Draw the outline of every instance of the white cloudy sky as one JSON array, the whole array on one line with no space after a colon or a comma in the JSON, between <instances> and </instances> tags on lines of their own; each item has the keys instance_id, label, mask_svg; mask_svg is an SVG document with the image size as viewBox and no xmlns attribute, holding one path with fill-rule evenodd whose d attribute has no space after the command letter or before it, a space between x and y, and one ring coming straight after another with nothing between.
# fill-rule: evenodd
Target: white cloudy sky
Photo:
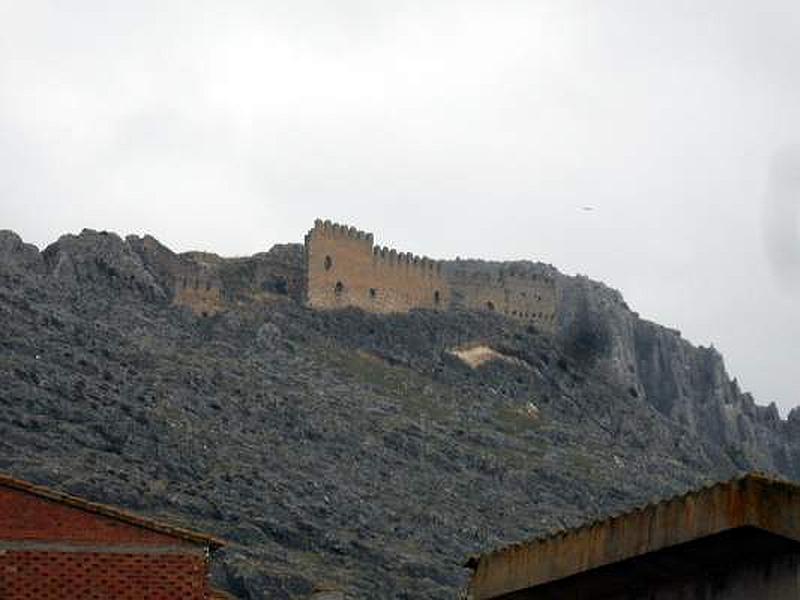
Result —
<instances>
[{"instance_id":1,"label":"white cloudy sky","mask_svg":"<svg viewBox=\"0 0 800 600\"><path fill-rule=\"evenodd\" d=\"M317 215L375 231L378 242L437 257L533 258L552 263L567 273L584 273L620 289L641 315L682 330L689 340L721 349L732 374L763 403L775 400L784 411L800 402L794 371L798 357L800 130L800 4L795 0L441 0L141 1L133 2L0 0L0 223L40 246L84 227L153 234L175 250L205 249L228 255L249 254L283 241L299 241Z\"/></svg>"}]
</instances>

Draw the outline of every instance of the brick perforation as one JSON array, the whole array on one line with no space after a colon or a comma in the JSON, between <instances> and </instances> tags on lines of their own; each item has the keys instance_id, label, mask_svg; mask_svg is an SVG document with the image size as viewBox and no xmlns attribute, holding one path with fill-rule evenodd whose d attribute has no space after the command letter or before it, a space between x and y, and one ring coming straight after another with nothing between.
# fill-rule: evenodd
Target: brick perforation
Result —
<instances>
[{"instance_id":1,"label":"brick perforation","mask_svg":"<svg viewBox=\"0 0 800 600\"><path fill-rule=\"evenodd\" d=\"M208 598L209 592L204 557L189 555L161 555L45 552L35 551L0 551L0 598L7 600L196 600Z\"/></svg>"}]
</instances>

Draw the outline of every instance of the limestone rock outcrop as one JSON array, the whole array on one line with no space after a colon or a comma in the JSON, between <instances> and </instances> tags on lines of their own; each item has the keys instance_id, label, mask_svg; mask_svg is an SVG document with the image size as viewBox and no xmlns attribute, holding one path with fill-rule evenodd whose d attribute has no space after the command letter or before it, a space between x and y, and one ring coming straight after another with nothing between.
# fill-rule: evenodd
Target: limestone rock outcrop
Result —
<instances>
[{"instance_id":1,"label":"limestone rock outcrop","mask_svg":"<svg viewBox=\"0 0 800 600\"><path fill-rule=\"evenodd\" d=\"M629 308L617 291L583 277L569 277L561 275L559 279L559 318L557 335L573 355L591 364L594 369L609 373L634 396L640 398L693 434L705 437L726 450L741 466L773 470L800 477L800 448L793 434L798 416L794 410L788 421L782 420L774 403L765 406L757 405L751 394L741 391L737 382L727 374L722 355L712 347L697 347L682 337L680 332L642 319Z\"/></svg>"},{"instance_id":2,"label":"limestone rock outcrop","mask_svg":"<svg viewBox=\"0 0 800 600\"><path fill-rule=\"evenodd\" d=\"M24 243L22 240L15 232L7 230L0 230L0 266L10 269L15 268L28 269L37 272L41 272L44 268L44 263L38 250L35 245Z\"/></svg>"},{"instance_id":3,"label":"limestone rock outcrop","mask_svg":"<svg viewBox=\"0 0 800 600\"><path fill-rule=\"evenodd\" d=\"M65 235L43 250L42 255L50 276L65 286L94 285L107 286L121 291L126 290L133 291L151 300L164 300L168 293L159 285L141 258L127 242L114 233L85 229L78 235Z\"/></svg>"}]
</instances>

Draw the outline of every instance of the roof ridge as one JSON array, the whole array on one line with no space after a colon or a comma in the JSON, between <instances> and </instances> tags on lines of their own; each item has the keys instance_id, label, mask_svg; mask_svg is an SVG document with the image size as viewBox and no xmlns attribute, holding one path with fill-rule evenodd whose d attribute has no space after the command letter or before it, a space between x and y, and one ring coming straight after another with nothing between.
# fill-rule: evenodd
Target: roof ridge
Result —
<instances>
[{"instance_id":1,"label":"roof ridge","mask_svg":"<svg viewBox=\"0 0 800 600\"><path fill-rule=\"evenodd\" d=\"M0 487L7 487L28 493L49 500L57 502L82 510L114 519L136 526L189 541L198 544L206 545L215 550L225 545L224 541L216 537L169 524L105 504L92 501L64 492L16 478L7 474L0 473Z\"/></svg>"},{"instance_id":2,"label":"roof ridge","mask_svg":"<svg viewBox=\"0 0 800 600\"><path fill-rule=\"evenodd\" d=\"M656 500L632 506L604 516L585 521L573 527L551 530L524 540L494 548L484 553L470 555L464 564L465 567L474 568L481 557L489 556L534 544L539 544L551 541L557 538L580 533L600 525L609 523L641 511L655 509L675 501L705 493L712 489L748 480L772 483L788 484L796 487L800 487L797 483L762 471L752 471L750 472L741 472L726 480L710 481L698 488L689 488L682 492Z\"/></svg>"}]
</instances>

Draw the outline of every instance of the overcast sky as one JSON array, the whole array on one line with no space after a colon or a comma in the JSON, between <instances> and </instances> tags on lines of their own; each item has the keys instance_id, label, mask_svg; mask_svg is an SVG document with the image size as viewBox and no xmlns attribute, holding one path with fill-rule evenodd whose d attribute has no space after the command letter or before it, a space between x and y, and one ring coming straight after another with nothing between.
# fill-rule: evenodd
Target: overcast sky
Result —
<instances>
[{"instance_id":1,"label":"overcast sky","mask_svg":"<svg viewBox=\"0 0 800 600\"><path fill-rule=\"evenodd\" d=\"M64 2L0 0L0 228L10 228L40 247L83 227L153 235L175 250L202 249L226 255L252 254L279 242L300 241L315 217L331 218L374 232L378 243L437 257L528 258L551 263L566 273L583 273L617 288L642 316L681 330L693 343L715 345L725 356L730 373L763 404L775 400L784 412L800 402L797 382L800 285L800 3L795 0L695 0L359 1L355 0Z\"/></svg>"}]
</instances>

